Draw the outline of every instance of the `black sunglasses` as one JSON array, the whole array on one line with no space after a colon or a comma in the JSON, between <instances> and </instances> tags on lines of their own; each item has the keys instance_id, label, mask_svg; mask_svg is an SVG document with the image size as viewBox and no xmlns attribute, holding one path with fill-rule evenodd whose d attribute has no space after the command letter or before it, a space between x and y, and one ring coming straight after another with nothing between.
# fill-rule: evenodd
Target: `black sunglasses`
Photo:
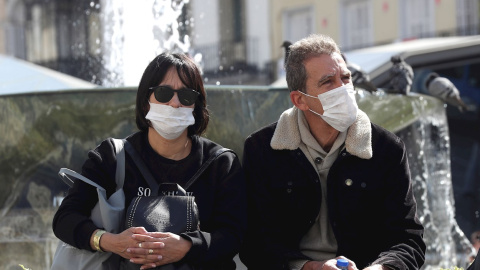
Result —
<instances>
[{"instance_id":1,"label":"black sunglasses","mask_svg":"<svg viewBox=\"0 0 480 270\"><path fill-rule=\"evenodd\" d=\"M193 105L196 101L200 93L192 89L188 88L183 88L176 90L168 86L158 86L154 87L151 87L148 89L153 90L154 94L156 100L162 103L166 103L171 100L175 92L177 93L179 100L182 105L187 106Z\"/></svg>"}]
</instances>

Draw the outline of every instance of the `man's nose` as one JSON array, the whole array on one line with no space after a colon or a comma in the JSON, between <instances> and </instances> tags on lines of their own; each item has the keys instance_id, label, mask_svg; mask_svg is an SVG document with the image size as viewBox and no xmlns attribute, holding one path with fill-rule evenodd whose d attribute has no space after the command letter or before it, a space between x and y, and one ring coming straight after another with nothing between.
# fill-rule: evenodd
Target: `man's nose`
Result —
<instances>
[{"instance_id":1,"label":"man's nose","mask_svg":"<svg viewBox=\"0 0 480 270\"><path fill-rule=\"evenodd\" d=\"M336 79L334 85L334 89L345 85L348 84L344 82L341 78L342 77L340 77Z\"/></svg>"}]
</instances>

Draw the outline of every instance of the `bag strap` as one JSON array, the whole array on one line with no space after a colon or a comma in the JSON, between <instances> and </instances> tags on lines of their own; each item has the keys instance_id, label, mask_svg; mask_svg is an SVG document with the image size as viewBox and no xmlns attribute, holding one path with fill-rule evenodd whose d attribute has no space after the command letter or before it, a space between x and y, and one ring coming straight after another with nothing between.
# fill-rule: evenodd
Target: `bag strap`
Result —
<instances>
[{"instance_id":1,"label":"bag strap","mask_svg":"<svg viewBox=\"0 0 480 270\"><path fill-rule=\"evenodd\" d=\"M230 149L226 148L222 148L220 149L219 149L204 163L202 165L199 169L191 178L185 185L185 190L187 190L197 179L205 170L212 162L214 160L220 155L224 153L225 152L234 152Z\"/></svg>"},{"instance_id":2,"label":"bag strap","mask_svg":"<svg viewBox=\"0 0 480 270\"><path fill-rule=\"evenodd\" d=\"M74 180L69 177L70 176L82 181L95 187L101 190L105 190L104 188L91 180L76 172L67 168L61 168L58 173L59 175L65 183L71 187L73 185L74 181Z\"/></svg>"},{"instance_id":3,"label":"bag strap","mask_svg":"<svg viewBox=\"0 0 480 270\"><path fill-rule=\"evenodd\" d=\"M139 169L144 178L147 182L151 189L155 194L155 196L158 192L159 185L158 185L150 171L147 167L138 153L131 144L127 141L125 141L125 149L129 155L130 155L138 169Z\"/></svg>"},{"instance_id":4,"label":"bag strap","mask_svg":"<svg viewBox=\"0 0 480 270\"><path fill-rule=\"evenodd\" d=\"M116 167L116 183L117 187L116 190L123 188L125 171L125 160L124 141L127 140L117 139L113 139L115 148L117 162ZM78 173L74 171L67 168L61 168L58 173L60 177L69 187L73 186L75 180L69 177L70 176L87 183L99 189L104 190L104 188L89 179Z\"/></svg>"},{"instance_id":5,"label":"bag strap","mask_svg":"<svg viewBox=\"0 0 480 270\"><path fill-rule=\"evenodd\" d=\"M114 137L113 141L115 146L116 156L116 186L116 190L123 188L125 176L125 152L124 145L126 141L125 139L115 139Z\"/></svg>"},{"instance_id":6,"label":"bag strap","mask_svg":"<svg viewBox=\"0 0 480 270\"><path fill-rule=\"evenodd\" d=\"M125 149L132 158L134 162L139 169L142 174L150 187L153 191L158 193L159 186L138 153L128 141L125 141ZM220 148L204 163L202 165L194 175L190 179L185 185L184 188L186 190L191 186L204 171L212 162L214 160L220 155L225 152L233 152L233 150L226 148Z\"/></svg>"}]
</instances>

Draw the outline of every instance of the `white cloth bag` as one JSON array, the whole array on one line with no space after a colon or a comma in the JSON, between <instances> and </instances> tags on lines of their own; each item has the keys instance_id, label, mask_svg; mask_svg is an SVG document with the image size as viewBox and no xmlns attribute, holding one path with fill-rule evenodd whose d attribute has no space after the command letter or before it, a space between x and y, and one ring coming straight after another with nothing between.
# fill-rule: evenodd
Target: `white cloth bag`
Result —
<instances>
[{"instance_id":1,"label":"white cloth bag","mask_svg":"<svg viewBox=\"0 0 480 270\"><path fill-rule=\"evenodd\" d=\"M124 142L120 139L113 139L115 147L117 161L116 174L116 190L107 200L106 190L94 182L70 169L64 168L60 169L59 174L63 181L70 186L73 185L74 180L67 176L70 176L96 187L99 201L92 210L91 215L91 219L95 225L112 233L118 233L124 221L125 203L125 196L123 190L125 171L125 159ZM78 249L65 243L60 241L55 252L52 265L51 270L73 269L84 270L92 270L119 269L119 256L109 252L94 252Z\"/></svg>"}]
</instances>

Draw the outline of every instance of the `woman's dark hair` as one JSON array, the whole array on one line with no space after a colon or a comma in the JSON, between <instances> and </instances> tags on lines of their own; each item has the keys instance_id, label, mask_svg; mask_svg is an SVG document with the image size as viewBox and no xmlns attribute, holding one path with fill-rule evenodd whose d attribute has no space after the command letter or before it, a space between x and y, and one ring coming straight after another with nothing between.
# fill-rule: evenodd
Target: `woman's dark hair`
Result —
<instances>
[{"instance_id":1,"label":"woman's dark hair","mask_svg":"<svg viewBox=\"0 0 480 270\"><path fill-rule=\"evenodd\" d=\"M169 53L162 53L153 59L146 68L141 79L138 89L136 99L136 124L139 130L143 131L147 131L151 124L145 117L149 110L149 98L153 91L148 88L158 86L163 80L167 71L171 68L175 68L182 83L187 87L195 90L200 93L196 101L193 114L195 119L195 124L188 127L188 135L202 135L206 130L209 120L209 113L206 107L206 93L204 89L203 82L199 69L195 63L185 54Z\"/></svg>"}]
</instances>

